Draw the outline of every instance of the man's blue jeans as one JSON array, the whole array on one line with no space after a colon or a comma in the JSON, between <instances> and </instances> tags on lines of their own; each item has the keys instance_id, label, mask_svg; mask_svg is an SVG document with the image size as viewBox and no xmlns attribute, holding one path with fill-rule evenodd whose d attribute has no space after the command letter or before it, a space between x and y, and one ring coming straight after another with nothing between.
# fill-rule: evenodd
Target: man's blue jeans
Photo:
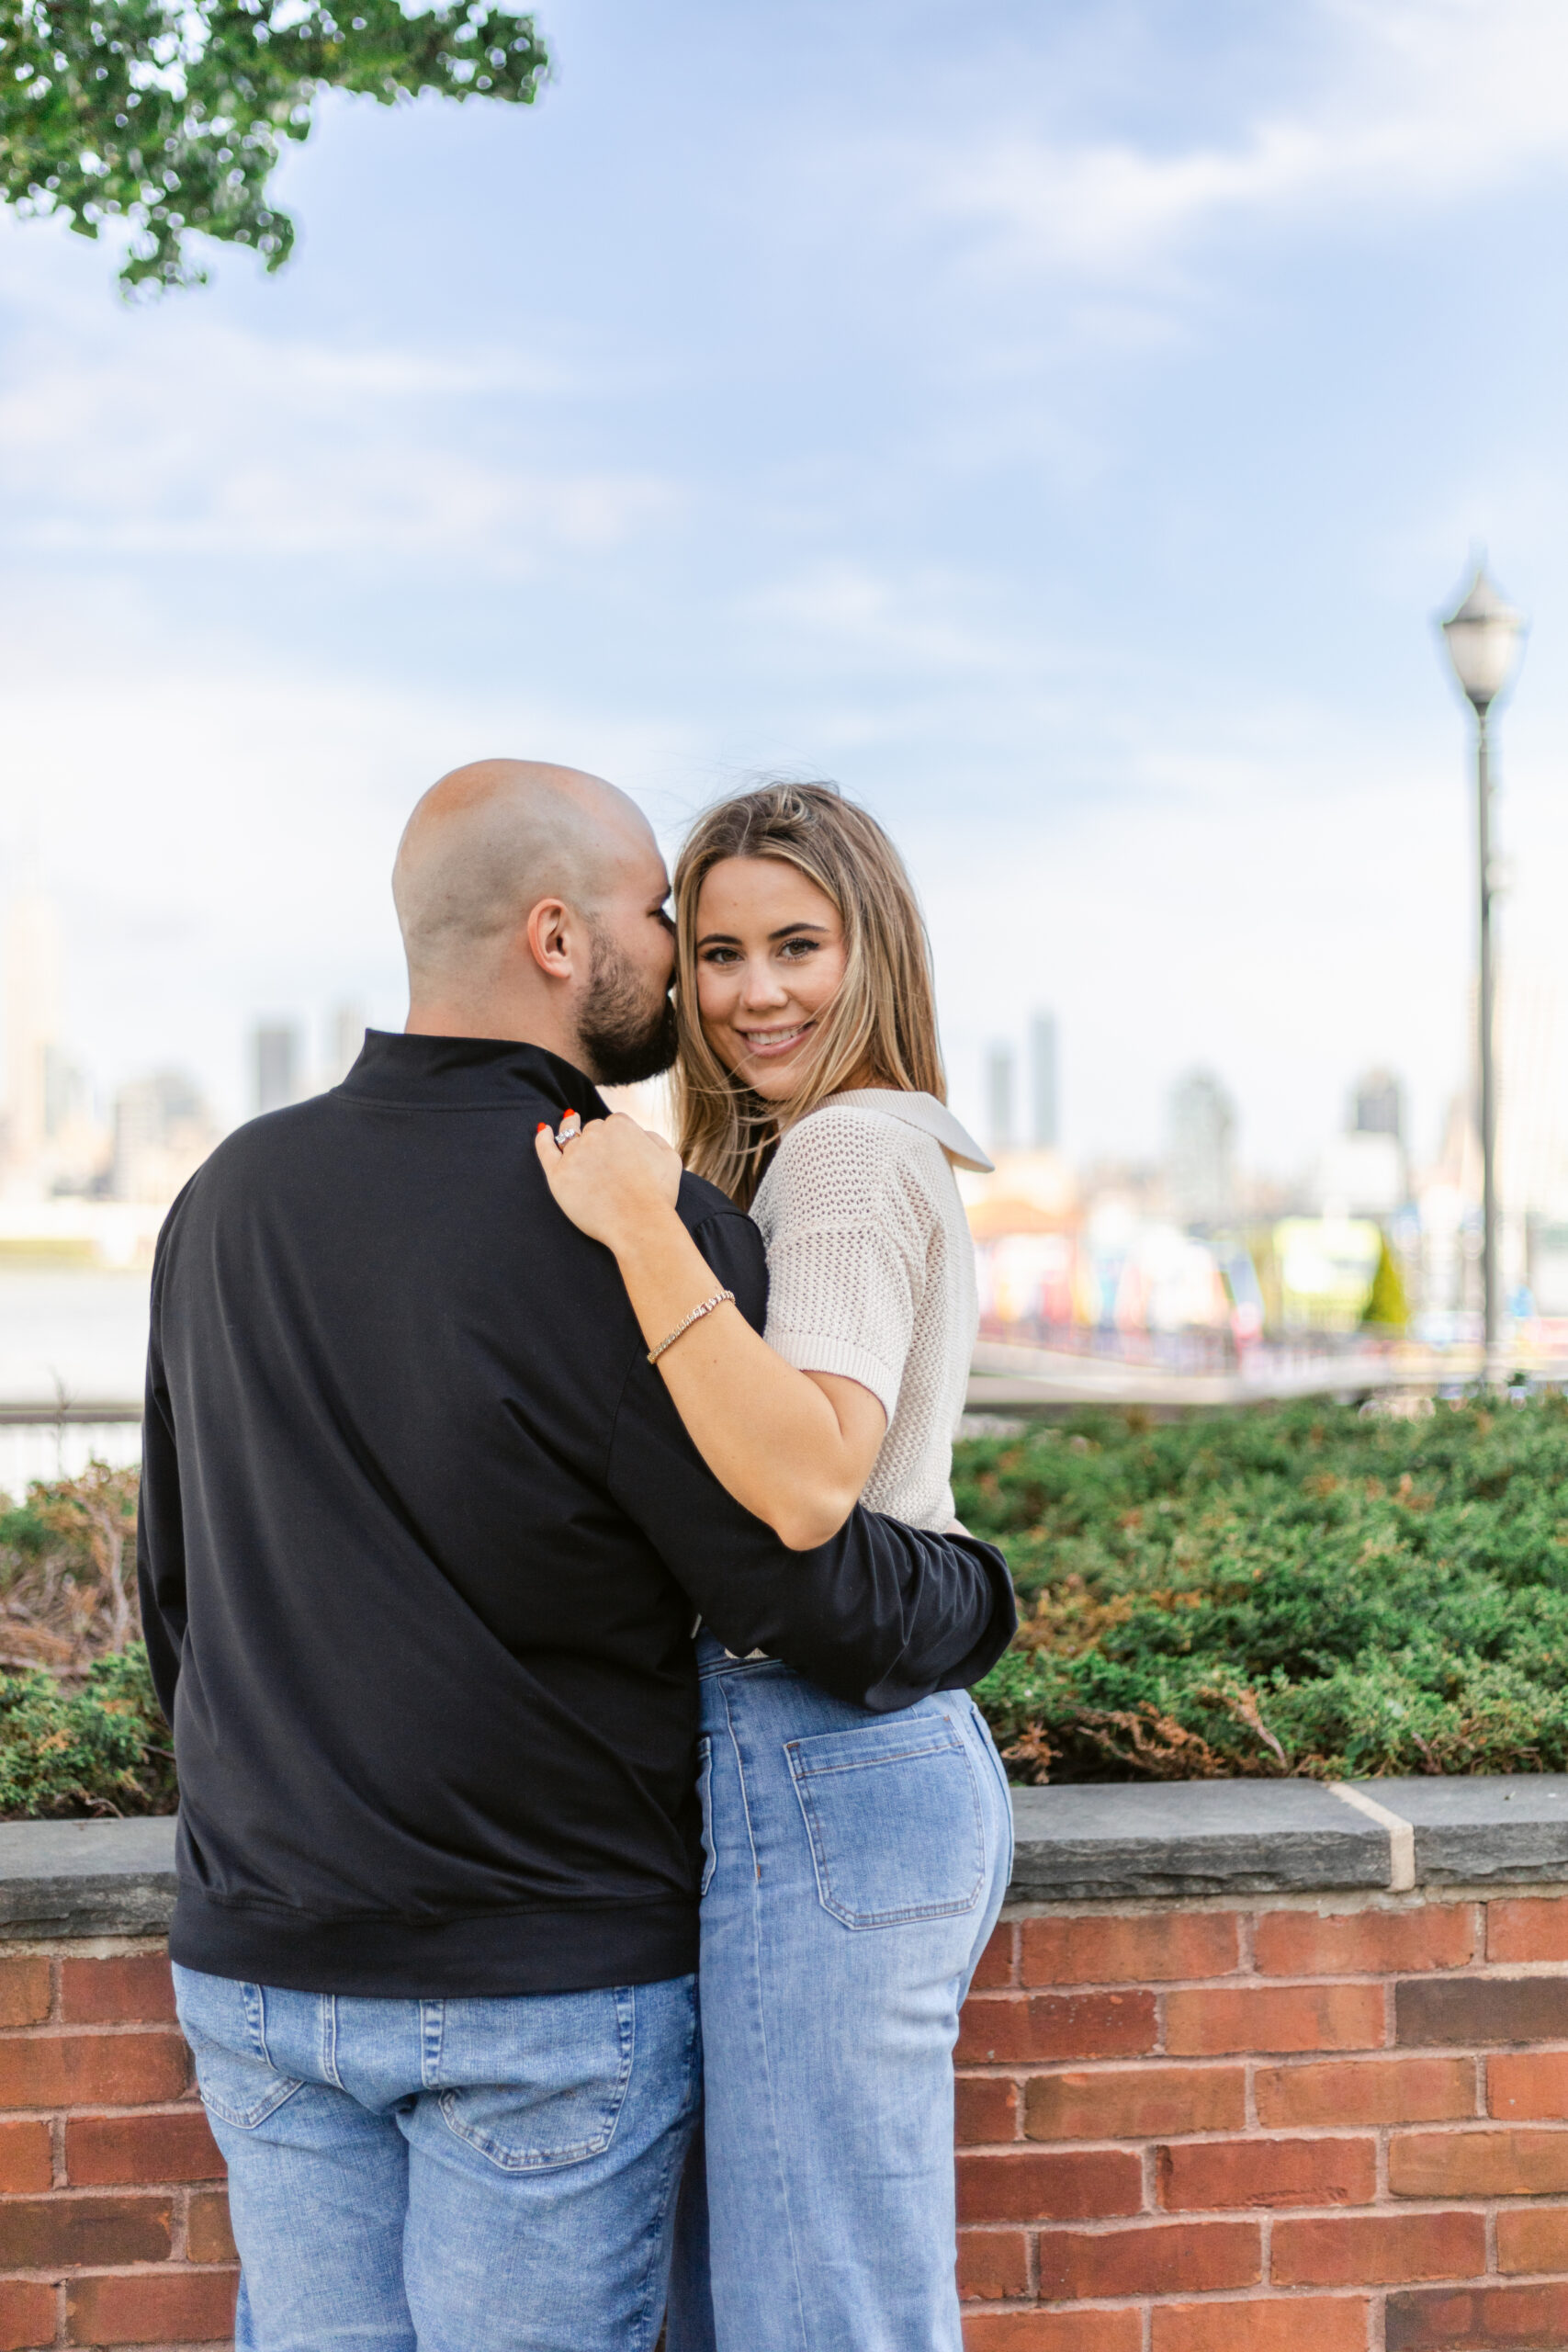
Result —
<instances>
[{"instance_id":1,"label":"man's blue jeans","mask_svg":"<svg viewBox=\"0 0 1568 2352\"><path fill-rule=\"evenodd\" d=\"M701 2065L693 1978L560 1996L415 2000L319 1996L232 1982L175 1967L179 2019L194 2052L201 2094L230 2174L231 2211L243 2268L235 2342L245 2352L652 2352L664 2312L675 2192L699 2107Z\"/></svg>"},{"instance_id":2,"label":"man's blue jeans","mask_svg":"<svg viewBox=\"0 0 1568 2352\"><path fill-rule=\"evenodd\" d=\"M699 1770L706 1850L699 1984L705 2076L706 2214L695 2166L683 2200L669 2335L671 2352L961 2352L955 2257L953 2054L960 2007L1001 1907L1011 1864L1011 1811L1004 1772L985 1723L964 1690L944 1691L899 1713L877 1716L829 1696L777 1661L733 1658L706 1633L698 1640L703 1704Z\"/></svg>"}]
</instances>

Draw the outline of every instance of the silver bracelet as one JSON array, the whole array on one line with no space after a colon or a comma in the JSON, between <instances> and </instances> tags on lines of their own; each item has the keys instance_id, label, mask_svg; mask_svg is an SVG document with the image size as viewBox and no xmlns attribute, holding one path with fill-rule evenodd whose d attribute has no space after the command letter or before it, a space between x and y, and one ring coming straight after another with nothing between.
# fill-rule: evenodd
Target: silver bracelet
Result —
<instances>
[{"instance_id":1,"label":"silver bracelet","mask_svg":"<svg viewBox=\"0 0 1568 2352\"><path fill-rule=\"evenodd\" d=\"M652 1365L693 1325L711 1313L724 1303L734 1303L734 1293L728 1289L722 1289L697 1306L653 1349L648 1351L647 1361Z\"/></svg>"}]
</instances>

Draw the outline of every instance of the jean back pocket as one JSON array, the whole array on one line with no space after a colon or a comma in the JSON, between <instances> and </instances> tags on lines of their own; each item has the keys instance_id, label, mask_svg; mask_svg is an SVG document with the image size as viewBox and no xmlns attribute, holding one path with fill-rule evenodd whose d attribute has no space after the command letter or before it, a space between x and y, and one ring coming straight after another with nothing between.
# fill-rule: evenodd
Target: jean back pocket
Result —
<instances>
[{"instance_id":1,"label":"jean back pocket","mask_svg":"<svg viewBox=\"0 0 1568 2352\"><path fill-rule=\"evenodd\" d=\"M946 1713L920 1711L848 1731L789 1741L785 1752L811 1847L820 1903L830 1915L852 1928L873 1928L958 1915L972 1909L980 1898L986 1873L983 1816L969 1751Z\"/></svg>"}]
</instances>

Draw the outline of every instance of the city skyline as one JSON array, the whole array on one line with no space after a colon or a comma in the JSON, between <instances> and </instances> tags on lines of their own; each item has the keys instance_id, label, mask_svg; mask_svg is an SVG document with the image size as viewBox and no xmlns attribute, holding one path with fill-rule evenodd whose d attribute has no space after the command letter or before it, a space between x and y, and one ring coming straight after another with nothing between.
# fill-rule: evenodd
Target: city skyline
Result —
<instances>
[{"instance_id":1,"label":"city skyline","mask_svg":"<svg viewBox=\"0 0 1568 2352\"><path fill-rule=\"evenodd\" d=\"M1404 1074L1416 1147L1433 1149L1464 1072L1473 895L1465 721L1432 637L1478 539L1534 628L1518 690L1500 721L1501 845L1517 876L1502 946L1568 978L1556 901L1568 864L1568 564L1560 516L1568 28L1540 0L1185 11L979 0L955 49L946 14L915 0L746 15L682 0L653 21L625 0L565 0L544 12L559 74L527 118L332 101L279 187L303 225L298 261L275 283L226 254L207 293L127 311L112 290L113 255L46 224L0 223L1 680L11 726L0 808L0 895L35 844L71 947L65 1030L107 1088L178 1063L238 1117L252 1022L321 1019L351 996L384 1023L402 1010L386 873L408 807L442 767L500 748L575 759L627 786L672 845L695 807L761 769L837 775L899 839L930 913L956 1109L981 1125L987 1041L1043 1002L1059 1012L1064 1139L1076 1155L1155 1153L1169 1086L1201 1058L1241 1104L1243 1159L1287 1171L1337 1128L1346 1084L1380 1061Z\"/></svg>"}]
</instances>

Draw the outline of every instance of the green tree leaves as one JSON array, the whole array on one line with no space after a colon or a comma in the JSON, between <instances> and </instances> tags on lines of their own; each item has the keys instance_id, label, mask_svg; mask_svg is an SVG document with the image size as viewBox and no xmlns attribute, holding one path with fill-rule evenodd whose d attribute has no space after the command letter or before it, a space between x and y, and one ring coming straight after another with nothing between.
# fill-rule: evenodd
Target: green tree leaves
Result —
<instances>
[{"instance_id":1,"label":"green tree leaves","mask_svg":"<svg viewBox=\"0 0 1568 2352\"><path fill-rule=\"evenodd\" d=\"M137 232L121 278L129 288L200 284L206 275L185 250L190 232L252 248L275 270L288 257L294 224L267 202L266 187L285 140L304 141L318 92L335 87L390 105L430 89L457 100L478 97L532 104L548 62L532 17L497 0L468 0L409 16L396 0L347 0L337 13L320 0L197 0L183 8L169 0L0 0L0 198L25 214L65 213L76 232L96 238L106 222L125 221Z\"/></svg>"}]
</instances>

